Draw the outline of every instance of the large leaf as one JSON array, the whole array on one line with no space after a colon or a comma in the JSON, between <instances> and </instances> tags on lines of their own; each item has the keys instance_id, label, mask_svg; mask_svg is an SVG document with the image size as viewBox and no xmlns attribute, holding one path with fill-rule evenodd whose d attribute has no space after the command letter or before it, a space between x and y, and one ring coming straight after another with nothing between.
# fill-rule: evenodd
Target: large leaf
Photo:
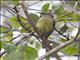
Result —
<instances>
[{"instance_id":1,"label":"large leaf","mask_svg":"<svg viewBox=\"0 0 80 60\"><path fill-rule=\"evenodd\" d=\"M4 37L2 38L6 41L10 41L13 37L13 34L11 30L10 32L6 33Z\"/></svg>"},{"instance_id":2,"label":"large leaf","mask_svg":"<svg viewBox=\"0 0 80 60\"><path fill-rule=\"evenodd\" d=\"M1 40L0 41L0 52L2 48L2 46L3 44Z\"/></svg>"},{"instance_id":3,"label":"large leaf","mask_svg":"<svg viewBox=\"0 0 80 60\"><path fill-rule=\"evenodd\" d=\"M36 14L32 13L30 13L30 15L32 22L36 25L37 22L39 18Z\"/></svg>"},{"instance_id":4,"label":"large leaf","mask_svg":"<svg viewBox=\"0 0 80 60\"><path fill-rule=\"evenodd\" d=\"M16 17L12 17L9 19L12 27L14 29L19 29L21 27L20 33L21 32L28 32L26 31L27 29L28 31L31 27L31 25L27 22L27 18L26 20L23 16L19 16L20 21L19 19L18 21ZM30 32L32 30L31 28ZM24 27L23 29L23 25ZM24 28L26 28L26 30L25 29Z\"/></svg>"},{"instance_id":5,"label":"large leaf","mask_svg":"<svg viewBox=\"0 0 80 60\"><path fill-rule=\"evenodd\" d=\"M19 17L21 20L21 22L26 29L26 30L23 28L20 29L20 32L32 32L33 31L32 27L28 21L27 22L27 18L26 20L23 16L19 16ZM30 16L32 20L33 23L36 24L38 19L38 16L34 14L31 13Z\"/></svg>"},{"instance_id":6,"label":"large leaf","mask_svg":"<svg viewBox=\"0 0 80 60\"><path fill-rule=\"evenodd\" d=\"M59 17L64 14L64 9L61 4L57 5L54 5L52 6L53 10L57 17Z\"/></svg>"},{"instance_id":7,"label":"large leaf","mask_svg":"<svg viewBox=\"0 0 80 60\"><path fill-rule=\"evenodd\" d=\"M16 17L11 17L9 20L12 27L15 28L19 28L20 26L20 25L17 20Z\"/></svg>"},{"instance_id":8,"label":"large leaf","mask_svg":"<svg viewBox=\"0 0 80 60\"><path fill-rule=\"evenodd\" d=\"M4 33L9 32L9 28L8 28L4 26L0 26L0 33Z\"/></svg>"},{"instance_id":9,"label":"large leaf","mask_svg":"<svg viewBox=\"0 0 80 60\"><path fill-rule=\"evenodd\" d=\"M3 58L3 60L24 60L23 57L23 53L21 51L20 52L18 48L17 50L13 51L9 54L6 54Z\"/></svg>"},{"instance_id":10,"label":"large leaf","mask_svg":"<svg viewBox=\"0 0 80 60\"><path fill-rule=\"evenodd\" d=\"M26 20L23 16L19 16L23 25L27 28L26 29L25 31L22 27L20 31L20 32L32 32L33 30L32 26L30 24L27 20L27 18ZM36 14L32 13L30 13L30 17L32 21L34 24L35 26L39 18ZM28 31L26 31L26 30L27 30Z\"/></svg>"},{"instance_id":11,"label":"large leaf","mask_svg":"<svg viewBox=\"0 0 80 60\"><path fill-rule=\"evenodd\" d=\"M37 51L33 48L29 46L27 46L25 50L27 52L25 53L24 54L26 58L24 59L27 60L25 59L29 60L35 60L35 59L38 55L37 56Z\"/></svg>"},{"instance_id":12,"label":"large leaf","mask_svg":"<svg viewBox=\"0 0 80 60\"><path fill-rule=\"evenodd\" d=\"M47 3L43 5L42 8L42 12L46 13L47 12L48 12L50 4L48 3Z\"/></svg>"},{"instance_id":13,"label":"large leaf","mask_svg":"<svg viewBox=\"0 0 80 60\"><path fill-rule=\"evenodd\" d=\"M16 46L14 44L8 43L5 42L3 47L7 53L10 53L16 50Z\"/></svg>"},{"instance_id":14,"label":"large leaf","mask_svg":"<svg viewBox=\"0 0 80 60\"><path fill-rule=\"evenodd\" d=\"M67 32L65 31L69 28L68 27L65 23L64 26L61 27L60 32L62 33Z\"/></svg>"},{"instance_id":15,"label":"large leaf","mask_svg":"<svg viewBox=\"0 0 80 60\"><path fill-rule=\"evenodd\" d=\"M66 55L77 55L78 53L77 44L75 43L73 44L72 44L63 48L62 50L61 48L61 52Z\"/></svg>"},{"instance_id":16,"label":"large leaf","mask_svg":"<svg viewBox=\"0 0 80 60\"><path fill-rule=\"evenodd\" d=\"M26 28L26 30L23 27L20 29L20 32L25 33L25 32L32 31L30 29L31 28L31 25L28 23L27 19L24 18L23 16L19 16L20 19L20 21L22 24ZM27 30L27 31L26 31Z\"/></svg>"},{"instance_id":17,"label":"large leaf","mask_svg":"<svg viewBox=\"0 0 80 60\"><path fill-rule=\"evenodd\" d=\"M6 54L4 58L4 60L35 60L35 59L38 55L37 56L37 52L33 47L27 46L21 46L16 50L14 51L9 54Z\"/></svg>"},{"instance_id":18,"label":"large leaf","mask_svg":"<svg viewBox=\"0 0 80 60\"><path fill-rule=\"evenodd\" d=\"M19 0L12 0L12 2L14 5L15 6L18 4Z\"/></svg>"}]
</instances>

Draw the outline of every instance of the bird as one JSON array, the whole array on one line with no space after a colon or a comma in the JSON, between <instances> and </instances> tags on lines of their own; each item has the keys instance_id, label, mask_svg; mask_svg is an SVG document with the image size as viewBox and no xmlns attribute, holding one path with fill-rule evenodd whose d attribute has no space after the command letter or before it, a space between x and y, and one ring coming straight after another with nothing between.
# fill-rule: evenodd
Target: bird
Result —
<instances>
[{"instance_id":1,"label":"bird","mask_svg":"<svg viewBox=\"0 0 80 60\"><path fill-rule=\"evenodd\" d=\"M50 13L45 14L47 13L43 14L42 14L37 23L36 26L41 33L41 37L45 37L47 40L48 36L50 36L53 31L54 27L55 27L55 23L54 23L52 15L48 14Z\"/></svg>"}]
</instances>

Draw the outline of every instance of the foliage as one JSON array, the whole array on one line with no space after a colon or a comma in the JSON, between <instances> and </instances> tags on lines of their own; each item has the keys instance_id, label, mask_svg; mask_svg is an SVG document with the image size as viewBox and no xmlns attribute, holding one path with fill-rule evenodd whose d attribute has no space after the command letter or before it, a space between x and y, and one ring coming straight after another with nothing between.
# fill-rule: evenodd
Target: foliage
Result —
<instances>
[{"instance_id":1,"label":"foliage","mask_svg":"<svg viewBox=\"0 0 80 60\"><path fill-rule=\"evenodd\" d=\"M47 3L45 4L44 4L42 8L42 12L46 13L46 11L47 13L49 9L49 5L51 4Z\"/></svg>"}]
</instances>

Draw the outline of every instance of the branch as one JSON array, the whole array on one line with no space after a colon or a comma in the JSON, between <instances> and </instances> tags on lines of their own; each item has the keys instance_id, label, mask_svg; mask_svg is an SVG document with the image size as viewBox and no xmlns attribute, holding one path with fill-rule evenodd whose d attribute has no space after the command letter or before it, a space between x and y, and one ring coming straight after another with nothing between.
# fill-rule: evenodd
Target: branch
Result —
<instances>
[{"instance_id":1,"label":"branch","mask_svg":"<svg viewBox=\"0 0 80 60\"><path fill-rule=\"evenodd\" d=\"M21 43L21 41L25 41L25 38L29 39L31 37L31 34L28 34L28 35L24 36L22 38L20 38L20 40L15 45L18 46ZM24 34L23 34L24 35ZM29 35L29 36L28 36Z\"/></svg>"},{"instance_id":2,"label":"branch","mask_svg":"<svg viewBox=\"0 0 80 60\"><path fill-rule=\"evenodd\" d=\"M29 7L38 3L40 3L40 1L36 1L38 2L34 2L33 4L28 5L28 7Z\"/></svg>"},{"instance_id":3,"label":"branch","mask_svg":"<svg viewBox=\"0 0 80 60\"><path fill-rule=\"evenodd\" d=\"M37 9L27 8L29 10L40 11L42 10Z\"/></svg>"},{"instance_id":4,"label":"branch","mask_svg":"<svg viewBox=\"0 0 80 60\"><path fill-rule=\"evenodd\" d=\"M8 42L10 42L21 36L22 35L19 35L13 38Z\"/></svg>"},{"instance_id":5,"label":"branch","mask_svg":"<svg viewBox=\"0 0 80 60\"><path fill-rule=\"evenodd\" d=\"M69 24L76 28L78 28L78 27L70 22L69 23Z\"/></svg>"},{"instance_id":6,"label":"branch","mask_svg":"<svg viewBox=\"0 0 80 60\"><path fill-rule=\"evenodd\" d=\"M15 16L15 15L12 10L11 10L6 6L5 5L6 8L5 9L14 16Z\"/></svg>"},{"instance_id":7,"label":"branch","mask_svg":"<svg viewBox=\"0 0 80 60\"><path fill-rule=\"evenodd\" d=\"M54 48L48 52L44 55L37 58L37 60L42 60L53 53L54 53L67 46L73 43L73 40L71 40L67 41L67 42L60 45Z\"/></svg>"},{"instance_id":8,"label":"branch","mask_svg":"<svg viewBox=\"0 0 80 60\"><path fill-rule=\"evenodd\" d=\"M78 27L78 31L74 39L74 41L76 41L78 36L80 33L80 28L79 29ZM79 23L79 28L80 26L80 25Z\"/></svg>"},{"instance_id":9,"label":"branch","mask_svg":"<svg viewBox=\"0 0 80 60\"><path fill-rule=\"evenodd\" d=\"M0 51L0 57L4 55L6 52L6 51L5 51L1 53Z\"/></svg>"}]
</instances>

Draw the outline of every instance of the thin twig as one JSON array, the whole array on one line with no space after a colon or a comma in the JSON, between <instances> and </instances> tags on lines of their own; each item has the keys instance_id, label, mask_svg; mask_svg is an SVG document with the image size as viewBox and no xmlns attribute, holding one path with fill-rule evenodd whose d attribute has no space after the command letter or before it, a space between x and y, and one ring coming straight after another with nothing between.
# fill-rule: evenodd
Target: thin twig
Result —
<instances>
[{"instance_id":1,"label":"thin twig","mask_svg":"<svg viewBox=\"0 0 80 60\"><path fill-rule=\"evenodd\" d=\"M8 42L10 42L14 40L20 36L22 35L19 35L13 38Z\"/></svg>"},{"instance_id":2,"label":"thin twig","mask_svg":"<svg viewBox=\"0 0 80 60\"><path fill-rule=\"evenodd\" d=\"M14 16L16 15L12 12L12 10L11 9L6 6L5 5L6 10Z\"/></svg>"},{"instance_id":3,"label":"thin twig","mask_svg":"<svg viewBox=\"0 0 80 60\"><path fill-rule=\"evenodd\" d=\"M18 41L15 45L18 46L21 41L28 37L29 36L23 36L25 37L21 38L22 39Z\"/></svg>"},{"instance_id":4,"label":"thin twig","mask_svg":"<svg viewBox=\"0 0 80 60\"><path fill-rule=\"evenodd\" d=\"M54 20L58 20L55 22L61 21L61 19L59 18L61 18L68 15L75 13L73 12L69 13L63 15L59 17L54 19Z\"/></svg>"},{"instance_id":5,"label":"thin twig","mask_svg":"<svg viewBox=\"0 0 80 60\"><path fill-rule=\"evenodd\" d=\"M0 57L1 57L7 52L5 51L1 53L0 52Z\"/></svg>"},{"instance_id":6,"label":"thin twig","mask_svg":"<svg viewBox=\"0 0 80 60\"><path fill-rule=\"evenodd\" d=\"M59 31L55 28L55 29L60 35L64 37L68 40L70 40L69 37L67 37L64 35Z\"/></svg>"},{"instance_id":7,"label":"thin twig","mask_svg":"<svg viewBox=\"0 0 80 60\"><path fill-rule=\"evenodd\" d=\"M28 8L28 10L40 11L42 10L36 9Z\"/></svg>"},{"instance_id":8,"label":"thin twig","mask_svg":"<svg viewBox=\"0 0 80 60\"><path fill-rule=\"evenodd\" d=\"M77 38L80 33L80 28L78 28L78 31L74 39L75 43L77 39ZM79 25L79 27L80 27L80 26Z\"/></svg>"},{"instance_id":9,"label":"thin twig","mask_svg":"<svg viewBox=\"0 0 80 60\"><path fill-rule=\"evenodd\" d=\"M12 15L16 17L17 13L13 10L14 9L7 6L5 6L6 8L7 9L14 13L14 14Z\"/></svg>"},{"instance_id":10,"label":"thin twig","mask_svg":"<svg viewBox=\"0 0 80 60\"><path fill-rule=\"evenodd\" d=\"M34 3L27 6L28 7L29 7L38 3L40 3L40 1L36 1L38 2L34 2Z\"/></svg>"},{"instance_id":11,"label":"thin twig","mask_svg":"<svg viewBox=\"0 0 80 60\"><path fill-rule=\"evenodd\" d=\"M70 24L74 27L77 28L79 28L70 22L68 23Z\"/></svg>"}]
</instances>

